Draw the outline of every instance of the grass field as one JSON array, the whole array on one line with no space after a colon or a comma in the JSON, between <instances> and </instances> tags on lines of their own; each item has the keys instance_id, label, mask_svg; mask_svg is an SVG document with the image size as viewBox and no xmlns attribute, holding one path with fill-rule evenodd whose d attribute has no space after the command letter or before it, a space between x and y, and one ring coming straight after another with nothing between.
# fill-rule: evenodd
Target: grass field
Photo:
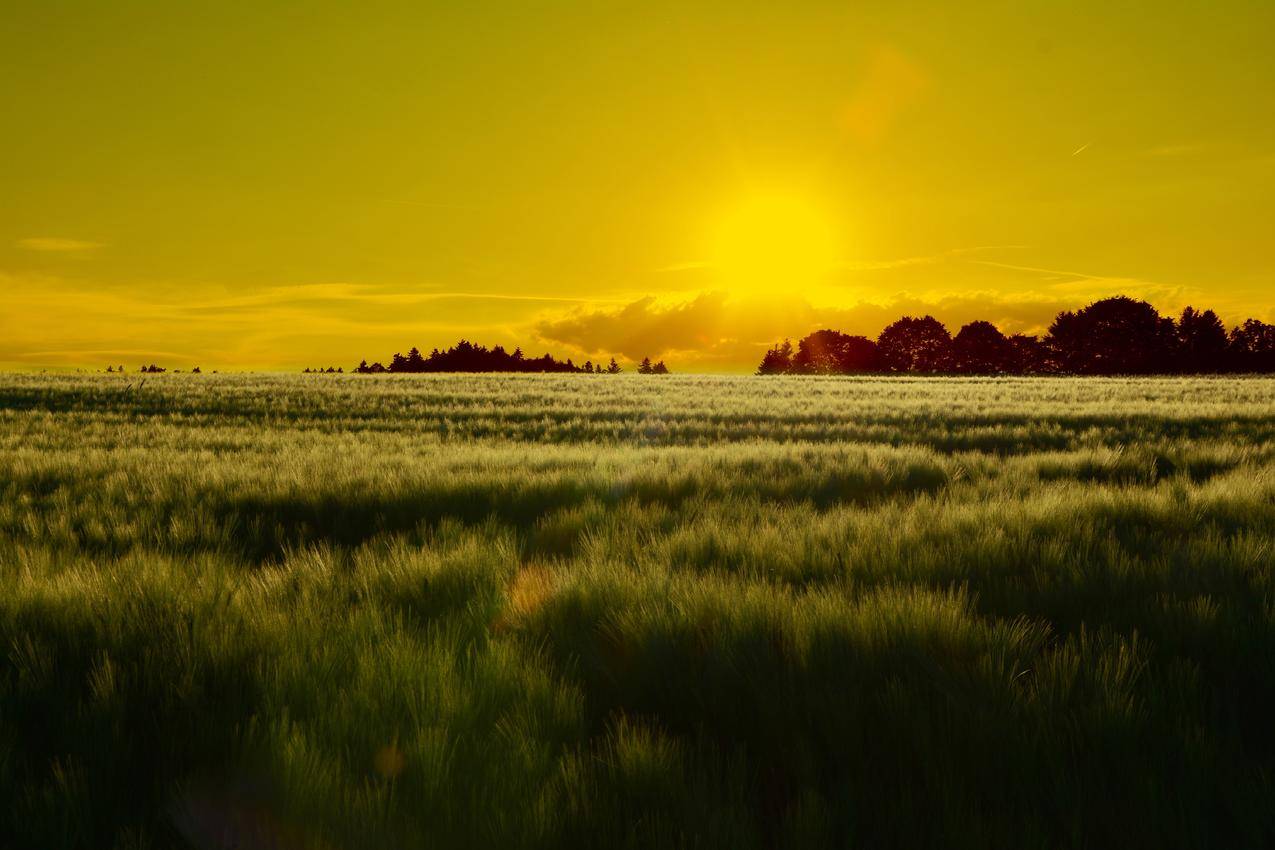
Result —
<instances>
[{"instance_id":1,"label":"grass field","mask_svg":"<svg viewBox=\"0 0 1275 850\"><path fill-rule=\"evenodd\" d=\"M0 384L0 847L478 848L627 847L1271 847L1275 836L1275 379L937 379L249 376L8 376Z\"/></svg>"}]
</instances>

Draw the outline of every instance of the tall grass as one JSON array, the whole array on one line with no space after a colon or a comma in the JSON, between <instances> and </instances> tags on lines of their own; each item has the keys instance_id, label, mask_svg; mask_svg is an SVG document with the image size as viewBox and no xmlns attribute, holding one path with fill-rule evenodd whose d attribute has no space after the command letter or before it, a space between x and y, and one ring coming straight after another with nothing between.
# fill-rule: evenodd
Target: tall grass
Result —
<instances>
[{"instance_id":1,"label":"tall grass","mask_svg":"<svg viewBox=\"0 0 1275 850\"><path fill-rule=\"evenodd\" d=\"M1269 379L999 380L778 378L220 376L149 377L143 387L116 376L0 377L0 794L0 847L1267 847L1275 840L1275 382Z\"/></svg>"}]
</instances>

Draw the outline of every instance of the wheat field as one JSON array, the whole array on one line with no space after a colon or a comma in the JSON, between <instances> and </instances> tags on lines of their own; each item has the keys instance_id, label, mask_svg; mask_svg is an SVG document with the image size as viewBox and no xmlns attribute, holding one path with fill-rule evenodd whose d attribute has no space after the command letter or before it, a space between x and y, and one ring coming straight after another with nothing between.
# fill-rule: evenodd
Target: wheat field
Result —
<instances>
[{"instance_id":1,"label":"wheat field","mask_svg":"<svg viewBox=\"0 0 1275 850\"><path fill-rule=\"evenodd\" d=\"M107 375L0 375L0 845L7 847L471 848L632 847L1266 847L1275 839L1275 378L955 379L570 376Z\"/></svg>"}]
</instances>

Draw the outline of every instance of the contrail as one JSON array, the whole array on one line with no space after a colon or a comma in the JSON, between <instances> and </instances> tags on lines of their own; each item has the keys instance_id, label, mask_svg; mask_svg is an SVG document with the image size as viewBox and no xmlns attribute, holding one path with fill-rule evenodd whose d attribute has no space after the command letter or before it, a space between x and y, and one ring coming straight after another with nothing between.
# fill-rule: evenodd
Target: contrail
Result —
<instances>
[{"instance_id":1,"label":"contrail","mask_svg":"<svg viewBox=\"0 0 1275 850\"><path fill-rule=\"evenodd\" d=\"M1087 142L1071 154L1073 157L1078 155L1084 151L1092 144Z\"/></svg>"}]
</instances>

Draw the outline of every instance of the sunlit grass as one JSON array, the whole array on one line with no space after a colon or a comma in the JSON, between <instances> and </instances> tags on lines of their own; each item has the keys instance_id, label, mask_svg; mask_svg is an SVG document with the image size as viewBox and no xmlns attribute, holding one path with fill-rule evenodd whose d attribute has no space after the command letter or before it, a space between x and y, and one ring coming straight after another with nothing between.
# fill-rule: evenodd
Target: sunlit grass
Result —
<instances>
[{"instance_id":1,"label":"sunlit grass","mask_svg":"<svg viewBox=\"0 0 1275 850\"><path fill-rule=\"evenodd\" d=\"M389 847L1268 846L1275 837L1275 382L1267 379L1095 380L890 380L586 377L202 376L79 376L0 377L0 593L0 845L19 847Z\"/></svg>"}]
</instances>

